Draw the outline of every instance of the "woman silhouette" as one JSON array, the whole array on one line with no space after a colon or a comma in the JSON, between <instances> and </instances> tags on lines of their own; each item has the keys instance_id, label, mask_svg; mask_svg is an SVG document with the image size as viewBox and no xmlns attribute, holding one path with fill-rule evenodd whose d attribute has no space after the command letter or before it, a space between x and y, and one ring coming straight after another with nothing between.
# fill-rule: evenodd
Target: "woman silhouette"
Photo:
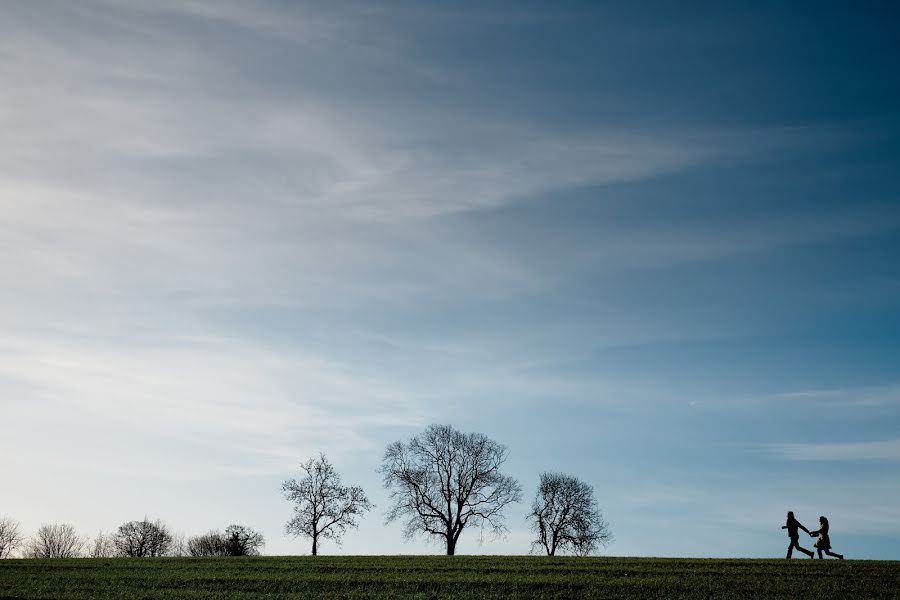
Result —
<instances>
[{"instance_id":1,"label":"woman silhouette","mask_svg":"<svg viewBox=\"0 0 900 600\"><path fill-rule=\"evenodd\" d=\"M789 534L790 542L787 552L786 558L790 559L794 548L806 554L811 558L814 558L814 553L801 547L799 544L799 529L801 529L807 533L810 533L808 529L796 520L792 511L788 511L786 525L782 526L782 529L787 529Z\"/></svg>"},{"instance_id":2,"label":"woman silhouette","mask_svg":"<svg viewBox=\"0 0 900 600\"><path fill-rule=\"evenodd\" d=\"M823 559L823 552L828 555L843 560L844 556L843 555L831 552L831 546L828 532L829 530L829 524L827 518L821 515L819 518L820 527L817 531L809 532L812 537L818 535L818 538L814 545L818 552L819 559Z\"/></svg>"}]
</instances>

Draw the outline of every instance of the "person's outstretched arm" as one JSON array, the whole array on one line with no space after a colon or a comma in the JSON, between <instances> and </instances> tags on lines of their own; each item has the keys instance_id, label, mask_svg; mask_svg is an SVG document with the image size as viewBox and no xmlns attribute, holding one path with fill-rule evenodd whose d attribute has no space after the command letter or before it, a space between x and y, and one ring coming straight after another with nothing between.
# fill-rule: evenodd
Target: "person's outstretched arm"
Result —
<instances>
[{"instance_id":1,"label":"person's outstretched arm","mask_svg":"<svg viewBox=\"0 0 900 600\"><path fill-rule=\"evenodd\" d=\"M806 527L799 523L798 522L798 527L807 533L811 535L813 534L806 528Z\"/></svg>"}]
</instances>

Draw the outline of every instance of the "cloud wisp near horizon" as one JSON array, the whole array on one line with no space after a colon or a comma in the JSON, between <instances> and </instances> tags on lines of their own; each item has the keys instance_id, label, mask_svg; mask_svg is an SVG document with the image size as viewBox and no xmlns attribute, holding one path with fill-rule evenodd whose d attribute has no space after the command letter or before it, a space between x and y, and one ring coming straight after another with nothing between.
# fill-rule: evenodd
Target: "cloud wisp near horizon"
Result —
<instances>
[{"instance_id":1,"label":"cloud wisp near horizon","mask_svg":"<svg viewBox=\"0 0 900 600\"><path fill-rule=\"evenodd\" d=\"M531 494L541 470L570 471L594 485L617 539L610 553L642 555L779 556L786 544L778 529L787 509L808 520L826 513L847 556L900 558L898 454L900 324L899 81L889 57L897 48L886 7L855 13L832 5L808 16L774 5L640 11L626 4L359 3L97 0L40 3L12 0L0 27L0 426L1 510L33 529L45 522L72 521L87 534L148 513L192 534L240 521L267 533L269 554L302 553L306 545L281 534L290 512L277 487L304 458L324 450L349 481L363 483L378 506L385 501L375 469L384 446L435 421L486 433L511 447L509 469ZM382 533L380 508L335 553L430 552L430 545ZM460 552L522 553L529 549L524 504L510 511L510 536L479 546L473 533Z\"/></svg>"}]
</instances>

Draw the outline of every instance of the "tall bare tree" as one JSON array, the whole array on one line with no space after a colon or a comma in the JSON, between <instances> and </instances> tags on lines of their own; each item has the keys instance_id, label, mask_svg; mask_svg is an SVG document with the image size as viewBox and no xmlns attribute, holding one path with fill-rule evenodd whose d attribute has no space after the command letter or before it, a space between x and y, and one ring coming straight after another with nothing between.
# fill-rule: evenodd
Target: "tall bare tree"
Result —
<instances>
[{"instance_id":1,"label":"tall bare tree","mask_svg":"<svg viewBox=\"0 0 900 600\"><path fill-rule=\"evenodd\" d=\"M593 487L573 476L560 473L542 473L536 494L528 518L537 537L532 543L533 549L545 551L548 556L554 556L558 552L583 556L591 554L600 546L606 547L614 539L607 523L604 519L594 496Z\"/></svg>"},{"instance_id":2,"label":"tall bare tree","mask_svg":"<svg viewBox=\"0 0 900 600\"><path fill-rule=\"evenodd\" d=\"M119 527L117 532L112 536L117 555L125 557L155 557L166 556L171 552L175 540L173 535L165 524L158 520L151 522L146 517L141 521L133 521L125 523Z\"/></svg>"},{"instance_id":3,"label":"tall bare tree","mask_svg":"<svg viewBox=\"0 0 900 600\"><path fill-rule=\"evenodd\" d=\"M16 520L5 516L0 518L0 559L9 558L16 549L22 544L24 537L22 533L20 523Z\"/></svg>"},{"instance_id":4,"label":"tall bare tree","mask_svg":"<svg viewBox=\"0 0 900 600\"><path fill-rule=\"evenodd\" d=\"M294 516L286 525L287 533L312 539L312 554L317 555L320 539L328 539L340 544L343 536L348 528L358 528L358 517L373 507L360 486L343 486L339 475L323 453L317 458L308 460L300 465L304 475L298 480L292 478L285 481L282 486L282 490L287 500L294 504Z\"/></svg>"},{"instance_id":5,"label":"tall bare tree","mask_svg":"<svg viewBox=\"0 0 900 600\"><path fill-rule=\"evenodd\" d=\"M25 549L25 556L29 558L43 558L47 559L74 558L79 556L85 542L72 525L68 524L54 524L52 525L42 525L28 542Z\"/></svg>"},{"instance_id":6,"label":"tall bare tree","mask_svg":"<svg viewBox=\"0 0 900 600\"><path fill-rule=\"evenodd\" d=\"M447 555L454 555L461 532L468 526L488 529L497 536L505 533L503 511L509 505L522 500L521 486L515 479L501 473L500 469L508 455L507 447L479 433L463 433L447 425L431 425L422 433L405 442L397 441L387 447L380 470L386 488L390 490L392 505L386 515L386 521L404 520L404 536L411 538L421 533L435 538L445 544Z\"/></svg>"}]
</instances>

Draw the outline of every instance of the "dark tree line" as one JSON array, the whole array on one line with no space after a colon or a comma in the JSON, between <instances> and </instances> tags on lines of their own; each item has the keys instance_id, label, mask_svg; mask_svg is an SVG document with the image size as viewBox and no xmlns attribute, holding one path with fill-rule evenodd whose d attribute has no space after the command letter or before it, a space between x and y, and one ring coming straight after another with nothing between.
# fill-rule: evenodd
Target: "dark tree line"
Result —
<instances>
[{"instance_id":1,"label":"dark tree line","mask_svg":"<svg viewBox=\"0 0 900 600\"><path fill-rule=\"evenodd\" d=\"M147 518L123 523L114 533L106 534L101 531L93 540L80 536L71 524L42 525L30 539L23 536L18 522L5 517L0 519L0 558L9 558L18 547L22 549L21 556L25 558L43 558L54 559L83 557L100 558L120 557L145 558L168 556L257 556L264 545L263 535L242 525L230 525L223 533L216 531L190 538L184 544L182 535L173 533L165 523L160 520L151 521Z\"/></svg>"}]
</instances>

